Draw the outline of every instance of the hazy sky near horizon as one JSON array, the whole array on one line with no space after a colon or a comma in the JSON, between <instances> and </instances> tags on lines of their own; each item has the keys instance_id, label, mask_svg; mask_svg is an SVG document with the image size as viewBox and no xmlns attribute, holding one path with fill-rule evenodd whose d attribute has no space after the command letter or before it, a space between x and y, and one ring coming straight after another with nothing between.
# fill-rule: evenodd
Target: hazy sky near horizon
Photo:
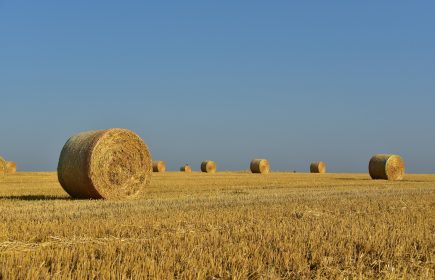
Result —
<instances>
[{"instance_id":1,"label":"hazy sky near horizon","mask_svg":"<svg viewBox=\"0 0 435 280\"><path fill-rule=\"evenodd\" d=\"M435 130L434 126L435 88L435 1L253 1L98 1L0 1L0 155L17 162L19 170L55 170L61 148L70 136L81 131L114 127L125 127L137 132L149 146L154 158L165 160L169 169L175 170L187 161L198 171L201 160L210 159L217 161L219 170L247 169L252 158L269 158L273 170L307 171L311 160L324 160L330 172L366 172L369 159L374 153L397 153L405 158L408 172L435 173Z\"/></svg>"}]
</instances>

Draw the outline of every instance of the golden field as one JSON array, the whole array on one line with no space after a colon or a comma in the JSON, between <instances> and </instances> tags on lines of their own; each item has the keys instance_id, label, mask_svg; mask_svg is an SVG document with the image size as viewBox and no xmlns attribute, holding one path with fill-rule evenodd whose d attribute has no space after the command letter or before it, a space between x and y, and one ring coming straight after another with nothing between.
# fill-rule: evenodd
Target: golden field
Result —
<instances>
[{"instance_id":1,"label":"golden field","mask_svg":"<svg viewBox=\"0 0 435 280\"><path fill-rule=\"evenodd\" d=\"M341 279L383 278L388 279L435 279L435 175L406 175L404 182L370 181L368 174L327 174L273 173L261 175L244 172L221 172L214 174L168 172L162 174L154 173L151 183L142 199L122 201L71 200L57 182L56 173L18 173L0 176L0 279L61 279L65 278L84 279L142 279L146 278L165 279L304 279L308 278Z\"/></svg>"}]
</instances>

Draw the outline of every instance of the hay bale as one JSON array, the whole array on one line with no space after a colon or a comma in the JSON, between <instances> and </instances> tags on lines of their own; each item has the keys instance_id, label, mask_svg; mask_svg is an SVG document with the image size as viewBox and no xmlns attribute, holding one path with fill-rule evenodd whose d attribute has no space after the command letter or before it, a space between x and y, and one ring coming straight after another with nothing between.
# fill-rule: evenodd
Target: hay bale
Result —
<instances>
[{"instance_id":1,"label":"hay bale","mask_svg":"<svg viewBox=\"0 0 435 280\"><path fill-rule=\"evenodd\" d=\"M6 173L10 174L12 173L16 173L16 170L17 166L15 162L10 161L6 161L6 165L5 167Z\"/></svg>"},{"instance_id":2,"label":"hay bale","mask_svg":"<svg viewBox=\"0 0 435 280\"><path fill-rule=\"evenodd\" d=\"M216 163L210 160L206 160L201 163L201 171L207 173L215 173L217 168Z\"/></svg>"},{"instance_id":3,"label":"hay bale","mask_svg":"<svg viewBox=\"0 0 435 280\"><path fill-rule=\"evenodd\" d=\"M166 168L165 162L160 160L156 160L158 161L153 161L152 164L153 172L158 172L162 173L165 172Z\"/></svg>"},{"instance_id":4,"label":"hay bale","mask_svg":"<svg viewBox=\"0 0 435 280\"><path fill-rule=\"evenodd\" d=\"M250 165L250 169L252 173L256 173L265 174L269 173L270 169L269 161L266 159L255 159L251 161Z\"/></svg>"},{"instance_id":5,"label":"hay bale","mask_svg":"<svg viewBox=\"0 0 435 280\"><path fill-rule=\"evenodd\" d=\"M180 168L180 171L183 172L187 173L191 173L192 171L191 167L187 164L186 164Z\"/></svg>"},{"instance_id":6,"label":"hay bale","mask_svg":"<svg viewBox=\"0 0 435 280\"><path fill-rule=\"evenodd\" d=\"M369 173L372 179L398 180L402 180L405 174L405 164L403 159L398 155L378 154L373 156L370 160L369 165Z\"/></svg>"},{"instance_id":7,"label":"hay bale","mask_svg":"<svg viewBox=\"0 0 435 280\"><path fill-rule=\"evenodd\" d=\"M113 129L102 130L83 132L72 136L65 144L60 155L58 166L58 178L60 183L66 192L75 198L110 199L118 199L134 197L141 193L145 187L150 181L152 173L152 162L150 153L147 146L141 138L133 132L126 129L113 128Z\"/></svg>"},{"instance_id":8,"label":"hay bale","mask_svg":"<svg viewBox=\"0 0 435 280\"><path fill-rule=\"evenodd\" d=\"M7 170L6 166L6 162L0 155L0 175L5 174Z\"/></svg>"},{"instance_id":9,"label":"hay bale","mask_svg":"<svg viewBox=\"0 0 435 280\"><path fill-rule=\"evenodd\" d=\"M321 161L317 161L319 162L312 162L310 165L310 172L313 173L326 173L326 164L323 162Z\"/></svg>"}]
</instances>

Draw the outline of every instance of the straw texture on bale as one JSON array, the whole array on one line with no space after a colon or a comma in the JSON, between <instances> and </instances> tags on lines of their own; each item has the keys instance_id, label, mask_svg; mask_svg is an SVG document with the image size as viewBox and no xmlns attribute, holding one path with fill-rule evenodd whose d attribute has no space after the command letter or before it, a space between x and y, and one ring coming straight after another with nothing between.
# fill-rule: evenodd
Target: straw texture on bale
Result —
<instances>
[{"instance_id":1,"label":"straw texture on bale","mask_svg":"<svg viewBox=\"0 0 435 280\"><path fill-rule=\"evenodd\" d=\"M17 166L15 162L10 161L6 161L6 167L5 165L6 173L16 173L16 170Z\"/></svg>"},{"instance_id":2,"label":"straw texture on bale","mask_svg":"<svg viewBox=\"0 0 435 280\"><path fill-rule=\"evenodd\" d=\"M269 161L265 159L255 159L251 161L250 165L250 169L252 173L256 173L265 174L269 173L270 170Z\"/></svg>"},{"instance_id":3,"label":"straw texture on bale","mask_svg":"<svg viewBox=\"0 0 435 280\"><path fill-rule=\"evenodd\" d=\"M182 172L191 173L192 171L191 167L187 164L183 166L180 168L181 173Z\"/></svg>"},{"instance_id":4,"label":"straw texture on bale","mask_svg":"<svg viewBox=\"0 0 435 280\"><path fill-rule=\"evenodd\" d=\"M159 172L161 173L166 171L166 166L164 161L159 160L157 161L153 161L152 164L153 172Z\"/></svg>"},{"instance_id":5,"label":"straw texture on bale","mask_svg":"<svg viewBox=\"0 0 435 280\"><path fill-rule=\"evenodd\" d=\"M317 161L319 162L312 162L310 165L310 172L313 173L326 173L326 164L323 162L321 161Z\"/></svg>"},{"instance_id":6,"label":"straw texture on bale","mask_svg":"<svg viewBox=\"0 0 435 280\"><path fill-rule=\"evenodd\" d=\"M369 173L372 179L397 180L402 180L405 174L405 164L403 159L398 155L381 154L377 154L370 159L369 166Z\"/></svg>"},{"instance_id":7,"label":"straw texture on bale","mask_svg":"<svg viewBox=\"0 0 435 280\"><path fill-rule=\"evenodd\" d=\"M140 194L149 183L151 179L152 171L152 161L150 153L147 146L141 138L133 132L126 129L113 128L113 129L102 130L83 132L72 136L65 144L60 155L58 166L58 178L61 185L68 194L75 198L108 199L118 199L134 197Z\"/></svg>"},{"instance_id":8,"label":"straw texture on bale","mask_svg":"<svg viewBox=\"0 0 435 280\"><path fill-rule=\"evenodd\" d=\"M0 174L5 174L7 170L6 163L6 162L0 155Z\"/></svg>"},{"instance_id":9,"label":"straw texture on bale","mask_svg":"<svg viewBox=\"0 0 435 280\"><path fill-rule=\"evenodd\" d=\"M217 168L216 163L210 160L205 160L207 161L203 161L201 165L201 171L207 173L215 173Z\"/></svg>"}]
</instances>

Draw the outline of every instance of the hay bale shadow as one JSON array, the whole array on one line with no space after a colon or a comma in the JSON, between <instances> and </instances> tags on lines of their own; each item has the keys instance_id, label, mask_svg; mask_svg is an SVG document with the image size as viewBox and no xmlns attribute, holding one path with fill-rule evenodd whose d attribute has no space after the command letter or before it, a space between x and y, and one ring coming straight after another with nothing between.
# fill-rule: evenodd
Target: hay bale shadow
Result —
<instances>
[{"instance_id":1,"label":"hay bale shadow","mask_svg":"<svg viewBox=\"0 0 435 280\"><path fill-rule=\"evenodd\" d=\"M335 178L335 180L350 181L370 181L373 179L369 178L349 178L342 177L338 178Z\"/></svg>"},{"instance_id":2,"label":"hay bale shadow","mask_svg":"<svg viewBox=\"0 0 435 280\"><path fill-rule=\"evenodd\" d=\"M13 196L15 195L12 195L8 196L0 196L0 200L16 200L29 201L48 200L74 200L74 199L70 197L60 196L40 195L19 195Z\"/></svg>"}]
</instances>

